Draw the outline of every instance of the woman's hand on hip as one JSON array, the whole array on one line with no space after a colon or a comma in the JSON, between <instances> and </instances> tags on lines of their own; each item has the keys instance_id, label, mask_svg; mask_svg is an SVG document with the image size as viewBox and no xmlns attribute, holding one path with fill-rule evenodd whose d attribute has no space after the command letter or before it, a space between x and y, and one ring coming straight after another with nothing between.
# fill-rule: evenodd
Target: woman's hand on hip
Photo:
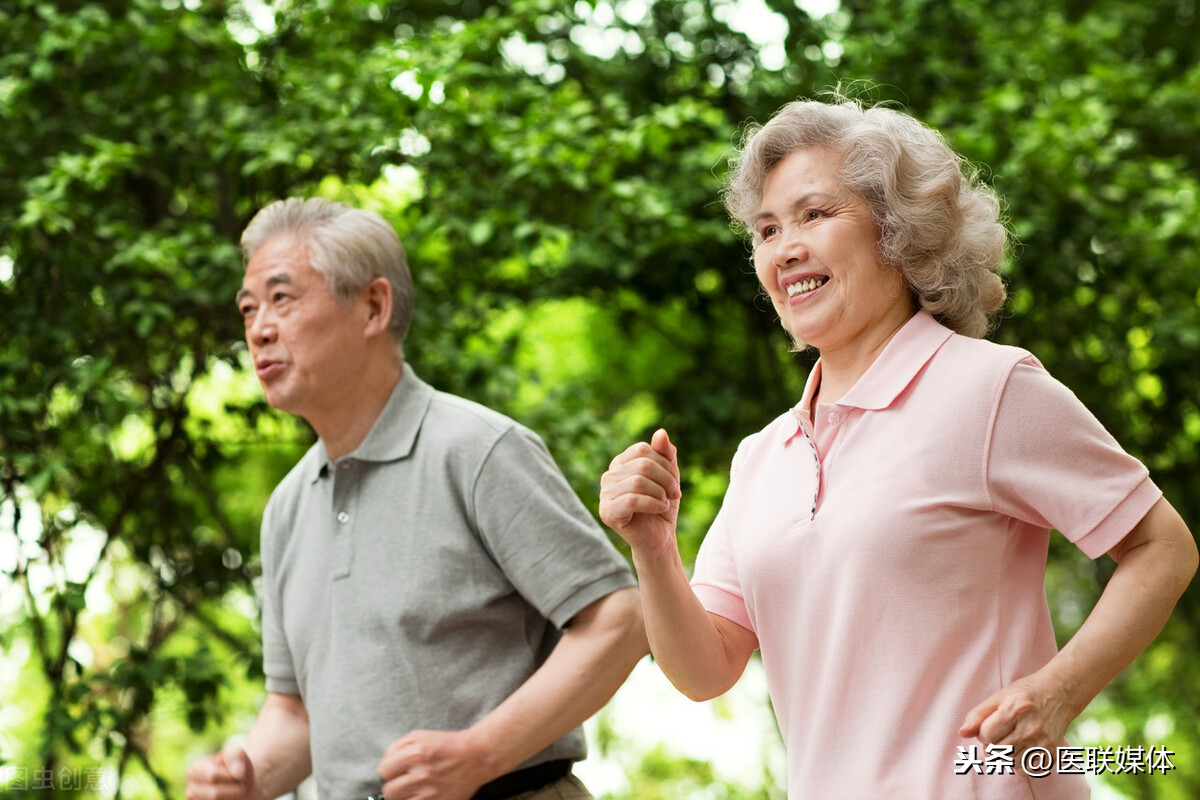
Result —
<instances>
[{"instance_id":1,"label":"woman's hand on hip","mask_svg":"<svg viewBox=\"0 0 1200 800\"><path fill-rule=\"evenodd\" d=\"M976 738L985 745L1013 746L1013 759L1019 764L1025 751L1038 746L1053 751L1064 744L1065 730L1076 715L1071 704L1069 690L1053 675L1044 669L1016 681L991 695L967 713L959 732L964 738Z\"/></svg>"}]
</instances>

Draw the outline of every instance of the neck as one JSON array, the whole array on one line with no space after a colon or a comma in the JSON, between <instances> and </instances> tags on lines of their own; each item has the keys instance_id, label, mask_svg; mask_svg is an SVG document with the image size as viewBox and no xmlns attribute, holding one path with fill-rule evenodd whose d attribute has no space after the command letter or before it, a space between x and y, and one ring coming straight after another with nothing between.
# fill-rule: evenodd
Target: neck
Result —
<instances>
[{"instance_id":1,"label":"neck","mask_svg":"<svg viewBox=\"0 0 1200 800\"><path fill-rule=\"evenodd\" d=\"M845 347L820 350L822 368L819 389L820 403L834 403L841 399L871 366L896 334L916 312L910 309L906 313L894 315Z\"/></svg>"},{"instance_id":2,"label":"neck","mask_svg":"<svg viewBox=\"0 0 1200 800\"><path fill-rule=\"evenodd\" d=\"M401 375L403 365L399 358L380 361L363 371L363 379L327 405L304 417L322 440L329 460L337 460L352 452L363 442L386 405Z\"/></svg>"}]
</instances>

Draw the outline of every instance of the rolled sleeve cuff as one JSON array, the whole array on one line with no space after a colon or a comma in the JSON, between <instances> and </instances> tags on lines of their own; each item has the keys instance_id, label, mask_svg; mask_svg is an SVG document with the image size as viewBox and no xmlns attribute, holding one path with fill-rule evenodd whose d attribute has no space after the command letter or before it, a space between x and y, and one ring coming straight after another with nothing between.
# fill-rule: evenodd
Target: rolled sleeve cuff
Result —
<instances>
[{"instance_id":1,"label":"rolled sleeve cuff","mask_svg":"<svg viewBox=\"0 0 1200 800\"><path fill-rule=\"evenodd\" d=\"M727 591L711 585L702 583L693 583L691 587L704 608L711 613L717 614L752 632L756 632L747 612L744 602L742 598Z\"/></svg>"},{"instance_id":2,"label":"rolled sleeve cuff","mask_svg":"<svg viewBox=\"0 0 1200 800\"><path fill-rule=\"evenodd\" d=\"M266 690L270 693L274 693L300 695L301 694L298 682L294 679L288 678L275 677L268 675L265 681Z\"/></svg>"},{"instance_id":3,"label":"rolled sleeve cuff","mask_svg":"<svg viewBox=\"0 0 1200 800\"><path fill-rule=\"evenodd\" d=\"M547 617L560 630L566 626L574 616L592 603L618 590L635 586L636 582L628 570L620 570L580 587L551 610Z\"/></svg>"},{"instance_id":4,"label":"rolled sleeve cuff","mask_svg":"<svg viewBox=\"0 0 1200 800\"><path fill-rule=\"evenodd\" d=\"M1110 550L1124 538L1139 523L1162 496L1162 492L1147 476L1135 489L1092 530L1075 540L1075 544L1091 559L1096 559Z\"/></svg>"}]
</instances>

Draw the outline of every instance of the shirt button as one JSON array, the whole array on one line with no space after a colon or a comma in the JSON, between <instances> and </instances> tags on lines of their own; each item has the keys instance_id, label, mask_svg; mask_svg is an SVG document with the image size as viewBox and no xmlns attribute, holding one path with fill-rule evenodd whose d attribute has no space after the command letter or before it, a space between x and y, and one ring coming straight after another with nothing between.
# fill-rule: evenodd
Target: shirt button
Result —
<instances>
[{"instance_id":1,"label":"shirt button","mask_svg":"<svg viewBox=\"0 0 1200 800\"><path fill-rule=\"evenodd\" d=\"M837 412L829 412L827 419L830 424L837 424L840 420L840 414Z\"/></svg>"},{"instance_id":2,"label":"shirt button","mask_svg":"<svg viewBox=\"0 0 1200 800\"><path fill-rule=\"evenodd\" d=\"M343 510L338 513L336 518L339 522L343 524L347 523L350 519L350 514L346 511Z\"/></svg>"}]
</instances>

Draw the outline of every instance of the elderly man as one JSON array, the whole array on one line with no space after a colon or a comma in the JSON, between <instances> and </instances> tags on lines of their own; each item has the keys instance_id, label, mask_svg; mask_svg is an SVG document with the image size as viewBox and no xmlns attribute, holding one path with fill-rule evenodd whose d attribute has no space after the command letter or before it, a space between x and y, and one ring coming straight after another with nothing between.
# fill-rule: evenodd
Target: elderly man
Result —
<instances>
[{"instance_id":1,"label":"elderly man","mask_svg":"<svg viewBox=\"0 0 1200 800\"><path fill-rule=\"evenodd\" d=\"M402 346L411 316L413 289L403 249L393 229L379 215L318 199L290 199L263 208L242 234L247 267L237 299L256 372L271 406L302 416L320 438L276 489L265 511L262 529L264 666L268 695L244 749L232 745L190 767L187 798L270 798L292 791L312 772L322 799L349 800L369 795L434 800L591 797L569 770L586 753L580 724L606 703L648 648L631 571L574 495L536 434L492 410L431 389L403 359Z\"/></svg>"}]
</instances>

